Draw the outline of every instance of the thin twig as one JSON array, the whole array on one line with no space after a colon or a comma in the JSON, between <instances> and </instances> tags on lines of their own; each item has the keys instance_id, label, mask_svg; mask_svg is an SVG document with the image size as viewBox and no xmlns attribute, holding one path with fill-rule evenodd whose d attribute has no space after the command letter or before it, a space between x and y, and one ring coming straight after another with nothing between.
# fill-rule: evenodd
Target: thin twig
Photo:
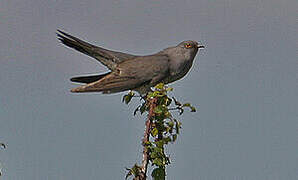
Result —
<instances>
[{"instance_id":1,"label":"thin twig","mask_svg":"<svg viewBox=\"0 0 298 180\"><path fill-rule=\"evenodd\" d=\"M157 98L155 98L148 100L149 102L149 112L145 125L145 129L143 141L143 157L141 169L140 175L139 173L134 179L135 180L146 180L147 168L149 161L149 150L146 145L149 140L151 129L152 119L154 116L155 115L154 110L156 106Z\"/></svg>"}]
</instances>

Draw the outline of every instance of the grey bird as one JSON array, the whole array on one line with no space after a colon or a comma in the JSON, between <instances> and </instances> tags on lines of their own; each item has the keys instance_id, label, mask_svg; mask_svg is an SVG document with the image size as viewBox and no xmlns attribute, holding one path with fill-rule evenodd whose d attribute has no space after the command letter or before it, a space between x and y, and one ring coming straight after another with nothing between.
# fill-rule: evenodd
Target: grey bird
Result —
<instances>
[{"instance_id":1,"label":"grey bird","mask_svg":"<svg viewBox=\"0 0 298 180\"><path fill-rule=\"evenodd\" d=\"M133 90L143 95L150 91L152 87L161 82L167 84L180 79L188 73L193 63L193 61L199 49L204 48L204 46L195 41L190 40L181 42L176 46L167 48L153 55L139 56L109 50L95 46L59 30L57 30L58 39L64 44L94 58L107 67L111 71L104 74L88 76L74 77L70 79L72 81L86 84L70 90L73 92L77 93L88 92L101 92L105 94L115 93L129 90Z\"/></svg>"}]
</instances>

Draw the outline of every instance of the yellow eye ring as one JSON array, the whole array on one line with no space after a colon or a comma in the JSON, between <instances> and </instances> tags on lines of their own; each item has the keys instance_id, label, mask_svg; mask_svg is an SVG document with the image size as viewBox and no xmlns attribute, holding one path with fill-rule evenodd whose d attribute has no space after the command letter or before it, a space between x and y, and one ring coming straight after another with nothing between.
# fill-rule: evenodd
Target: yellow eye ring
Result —
<instances>
[{"instance_id":1,"label":"yellow eye ring","mask_svg":"<svg viewBox=\"0 0 298 180\"><path fill-rule=\"evenodd\" d=\"M192 48L192 45L188 43L184 45L186 46L184 47L188 48Z\"/></svg>"}]
</instances>

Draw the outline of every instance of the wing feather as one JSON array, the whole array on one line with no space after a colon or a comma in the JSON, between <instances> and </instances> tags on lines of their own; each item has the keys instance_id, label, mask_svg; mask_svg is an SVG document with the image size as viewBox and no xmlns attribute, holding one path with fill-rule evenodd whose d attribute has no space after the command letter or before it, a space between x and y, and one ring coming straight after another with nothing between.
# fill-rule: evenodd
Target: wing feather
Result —
<instances>
[{"instance_id":1,"label":"wing feather","mask_svg":"<svg viewBox=\"0 0 298 180\"><path fill-rule=\"evenodd\" d=\"M169 76L169 57L162 55L157 55L153 56L149 56L137 58L129 60L123 62L118 64L116 70L99 80L89 84L75 88L70 91L74 92L93 92L114 93L129 90L137 89L143 86L151 87L162 81Z\"/></svg>"}]
</instances>

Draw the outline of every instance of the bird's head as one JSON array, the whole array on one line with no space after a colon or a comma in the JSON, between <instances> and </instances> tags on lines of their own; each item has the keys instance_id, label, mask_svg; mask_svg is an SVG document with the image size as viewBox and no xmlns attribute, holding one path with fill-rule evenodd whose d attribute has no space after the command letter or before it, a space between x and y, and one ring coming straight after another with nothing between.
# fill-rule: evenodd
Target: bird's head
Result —
<instances>
[{"instance_id":1,"label":"bird's head","mask_svg":"<svg viewBox=\"0 0 298 180\"><path fill-rule=\"evenodd\" d=\"M189 51L197 51L197 50L205 47L201 44L195 41L189 40L185 41L184 41L180 43L179 43L177 47L179 47L185 49Z\"/></svg>"},{"instance_id":2,"label":"bird's head","mask_svg":"<svg viewBox=\"0 0 298 180\"><path fill-rule=\"evenodd\" d=\"M184 41L180 43L175 47L178 48L180 52L183 52L183 54L189 57L194 57L200 48L201 49L205 47L201 44L195 41L189 40L185 41Z\"/></svg>"}]
</instances>

